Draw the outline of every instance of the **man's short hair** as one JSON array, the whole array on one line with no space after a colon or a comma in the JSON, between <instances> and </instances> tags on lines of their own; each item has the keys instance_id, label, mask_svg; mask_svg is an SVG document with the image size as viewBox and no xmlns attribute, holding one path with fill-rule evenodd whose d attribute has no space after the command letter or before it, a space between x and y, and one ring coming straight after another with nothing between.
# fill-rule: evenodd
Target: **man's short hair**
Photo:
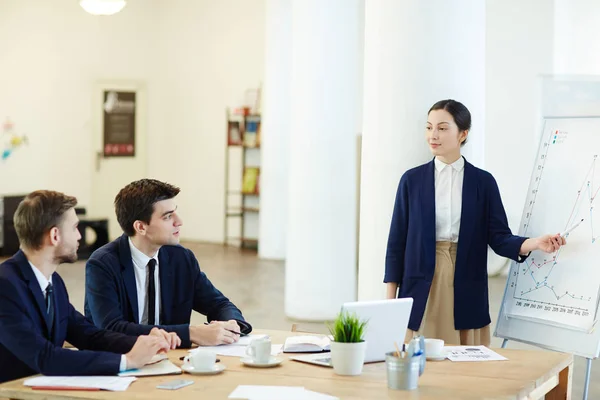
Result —
<instances>
[{"instance_id":1,"label":"man's short hair","mask_svg":"<svg viewBox=\"0 0 600 400\"><path fill-rule=\"evenodd\" d=\"M14 215L14 226L21 246L33 250L39 250L43 244L43 237L54 227L58 226L63 220L64 213L77 205L77 198L59 192L47 190L38 190L27 195L20 203Z\"/></svg>"},{"instance_id":2,"label":"man's short hair","mask_svg":"<svg viewBox=\"0 0 600 400\"><path fill-rule=\"evenodd\" d=\"M139 220L149 224L154 210L154 204L160 201L174 198L180 192L180 188L154 179L143 179L133 182L124 187L117 195L114 202L117 219L122 229L127 236L135 236L134 221Z\"/></svg>"}]
</instances>

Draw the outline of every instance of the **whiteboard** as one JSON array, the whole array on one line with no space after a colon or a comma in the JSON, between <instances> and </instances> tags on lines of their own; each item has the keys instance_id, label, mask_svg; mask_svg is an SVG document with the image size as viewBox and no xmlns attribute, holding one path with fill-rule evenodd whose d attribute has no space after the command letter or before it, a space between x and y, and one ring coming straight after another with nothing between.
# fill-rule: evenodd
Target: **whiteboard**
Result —
<instances>
[{"instance_id":1,"label":"whiteboard","mask_svg":"<svg viewBox=\"0 0 600 400\"><path fill-rule=\"evenodd\" d=\"M495 331L495 336L596 359L600 354L600 326L596 325L600 295L600 117L548 117L543 119L543 127L519 230L521 236L534 237L547 233L563 232L579 223L566 237L568 244L553 254L534 251L524 263L512 262Z\"/></svg>"}]
</instances>

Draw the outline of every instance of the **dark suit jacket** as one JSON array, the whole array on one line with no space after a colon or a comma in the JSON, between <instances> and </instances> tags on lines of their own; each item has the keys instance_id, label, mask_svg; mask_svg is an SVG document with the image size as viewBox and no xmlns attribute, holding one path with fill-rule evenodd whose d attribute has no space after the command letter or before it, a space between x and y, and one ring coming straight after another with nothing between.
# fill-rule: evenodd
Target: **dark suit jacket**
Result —
<instances>
[{"instance_id":1,"label":"dark suit jacket","mask_svg":"<svg viewBox=\"0 0 600 400\"><path fill-rule=\"evenodd\" d=\"M237 320L243 333L248 333L253 329L244 319L239 309L215 287L200 269L197 260L191 251L179 246L162 246L158 253L161 305L160 328L170 332L176 332L182 341L182 347L190 347L189 325L192 309L207 316L207 320ZM139 318L136 283L133 263L127 235L121 237L95 251L88 260L86 270L85 314L99 327L133 335L148 334L154 325L138 325Z\"/></svg>"},{"instance_id":2,"label":"dark suit jacket","mask_svg":"<svg viewBox=\"0 0 600 400\"><path fill-rule=\"evenodd\" d=\"M49 323L44 295L32 269L24 253L20 251L0 265L0 383L39 373L46 375L116 375L119 371L121 355L130 351L137 338L98 329L73 308L69 301L67 292L63 281L56 272L52 276L55 313L53 334L49 335ZM78 351L61 348L66 340L80 350Z\"/></svg>"},{"instance_id":3,"label":"dark suit jacket","mask_svg":"<svg viewBox=\"0 0 600 400\"><path fill-rule=\"evenodd\" d=\"M521 262L527 258L519 256L520 247L526 238L512 235L507 220L496 181L491 174L465 161L462 197L462 209L454 278L454 309L455 329L477 329L490 324L488 290L487 259L488 244L499 255ZM435 185L435 166L433 161L409 170L402 177L398 187L387 247L384 282L399 282L399 297L412 297L414 301L408 327L413 330L418 330L421 324L435 269L436 240Z\"/></svg>"}]
</instances>

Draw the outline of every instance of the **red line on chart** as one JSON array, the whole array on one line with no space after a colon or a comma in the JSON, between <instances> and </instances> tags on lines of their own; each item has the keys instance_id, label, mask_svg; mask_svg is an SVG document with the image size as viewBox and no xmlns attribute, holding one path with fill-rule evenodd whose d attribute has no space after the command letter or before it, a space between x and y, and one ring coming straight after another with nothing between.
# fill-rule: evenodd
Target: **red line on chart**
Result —
<instances>
[{"instance_id":1,"label":"red line on chart","mask_svg":"<svg viewBox=\"0 0 600 400\"><path fill-rule=\"evenodd\" d=\"M538 270L542 267L549 263L554 262L555 262L557 258L559 253L560 253L560 248L559 251L557 253L551 260L543 262L543 263L539 265L535 263L534 259L531 260L531 264L529 264L525 263L529 266L528 267L524 272L524 273L528 272L531 267L534 266L538 268Z\"/></svg>"}]
</instances>

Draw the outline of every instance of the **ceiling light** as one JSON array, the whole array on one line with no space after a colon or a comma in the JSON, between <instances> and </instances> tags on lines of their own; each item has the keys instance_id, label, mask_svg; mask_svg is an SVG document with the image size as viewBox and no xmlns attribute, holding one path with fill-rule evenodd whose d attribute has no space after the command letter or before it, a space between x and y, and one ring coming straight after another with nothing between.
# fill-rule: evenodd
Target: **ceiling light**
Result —
<instances>
[{"instance_id":1,"label":"ceiling light","mask_svg":"<svg viewBox=\"0 0 600 400\"><path fill-rule=\"evenodd\" d=\"M80 0L80 6L87 12L94 15L111 15L115 14L119 12L124 8L126 4L126 0Z\"/></svg>"}]
</instances>

